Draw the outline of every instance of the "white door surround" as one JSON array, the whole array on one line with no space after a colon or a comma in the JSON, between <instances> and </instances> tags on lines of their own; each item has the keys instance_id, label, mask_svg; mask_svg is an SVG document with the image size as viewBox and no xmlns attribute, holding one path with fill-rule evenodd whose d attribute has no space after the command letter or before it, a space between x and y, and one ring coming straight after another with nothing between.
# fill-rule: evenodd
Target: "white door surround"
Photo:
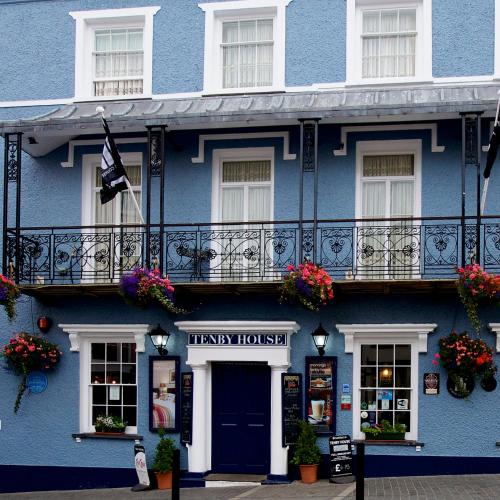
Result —
<instances>
[{"instance_id":1,"label":"white door surround","mask_svg":"<svg viewBox=\"0 0 500 500\"><path fill-rule=\"evenodd\" d=\"M270 475L283 476L287 474L287 448L282 447L281 374L286 372L290 365L290 336L300 328L299 324L293 321L181 321L175 323L179 330L184 331L188 334L211 334L218 333L286 334L286 345L262 345L258 346L244 345L187 345L188 354L186 364L192 367L193 375L193 419L192 444L188 446L188 469L190 473L204 473L211 469L212 440L211 377L211 362L222 361L239 361L266 362L271 368L271 456Z\"/></svg>"}]
</instances>

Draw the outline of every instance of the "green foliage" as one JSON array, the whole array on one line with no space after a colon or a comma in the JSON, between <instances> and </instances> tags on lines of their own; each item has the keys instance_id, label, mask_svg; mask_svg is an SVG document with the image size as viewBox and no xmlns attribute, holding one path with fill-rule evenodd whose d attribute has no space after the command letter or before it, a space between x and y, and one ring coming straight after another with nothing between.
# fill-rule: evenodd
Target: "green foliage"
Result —
<instances>
[{"instance_id":1,"label":"green foliage","mask_svg":"<svg viewBox=\"0 0 500 500\"><path fill-rule=\"evenodd\" d=\"M153 463L152 468L155 472L161 473L165 473L171 471L173 467L173 453L176 448L174 441L170 438L166 438L164 429L160 428L158 433L160 440L156 447L155 458Z\"/></svg>"},{"instance_id":2,"label":"green foliage","mask_svg":"<svg viewBox=\"0 0 500 500\"><path fill-rule=\"evenodd\" d=\"M96 419L94 424L96 432L124 432L127 424L120 417L113 415L99 415Z\"/></svg>"},{"instance_id":3,"label":"green foliage","mask_svg":"<svg viewBox=\"0 0 500 500\"><path fill-rule=\"evenodd\" d=\"M316 435L313 427L303 420L298 423L299 427L299 435L295 451L294 456L291 462L296 465L310 465L319 464L321 456L320 450L316 443Z\"/></svg>"},{"instance_id":4,"label":"green foliage","mask_svg":"<svg viewBox=\"0 0 500 500\"><path fill-rule=\"evenodd\" d=\"M406 432L406 424L397 423L393 426L386 420L382 420L381 425L377 425L373 427L366 428L362 428L362 431L366 434L376 437L382 434L401 434Z\"/></svg>"}]
</instances>

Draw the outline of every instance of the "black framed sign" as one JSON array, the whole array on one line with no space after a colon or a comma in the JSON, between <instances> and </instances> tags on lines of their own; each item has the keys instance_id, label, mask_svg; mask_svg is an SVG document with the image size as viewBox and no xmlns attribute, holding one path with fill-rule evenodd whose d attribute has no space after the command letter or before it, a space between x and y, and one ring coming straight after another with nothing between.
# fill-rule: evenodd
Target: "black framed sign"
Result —
<instances>
[{"instance_id":1,"label":"black framed sign","mask_svg":"<svg viewBox=\"0 0 500 500\"><path fill-rule=\"evenodd\" d=\"M298 373L282 373L282 446L292 445L296 444L298 433L298 421L302 420L303 416L302 399L302 374Z\"/></svg>"},{"instance_id":2,"label":"black framed sign","mask_svg":"<svg viewBox=\"0 0 500 500\"><path fill-rule=\"evenodd\" d=\"M320 357L311 357L309 356L305 358L306 364L306 405L305 405L307 420L315 429L316 433L321 434L328 434L336 432L336 396L337 374L337 357L328 356Z\"/></svg>"},{"instance_id":3,"label":"black framed sign","mask_svg":"<svg viewBox=\"0 0 500 500\"><path fill-rule=\"evenodd\" d=\"M192 444L192 416L193 394L193 372L183 372L181 375L181 417L180 415L181 423L181 443L186 444Z\"/></svg>"},{"instance_id":4,"label":"black framed sign","mask_svg":"<svg viewBox=\"0 0 500 500\"><path fill-rule=\"evenodd\" d=\"M424 394L429 395L438 395L439 393L440 380L439 373L424 373Z\"/></svg>"},{"instance_id":5,"label":"black framed sign","mask_svg":"<svg viewBox=\"0 0 500 500\"><path fill-rule=\"evenodd\" d=\"M168 432L179 432L179 374L180 360L179 356L149 356L149 388L150 386L149 405L150 431L156 431L161 428Z\"/></svg>"}]
</instances>

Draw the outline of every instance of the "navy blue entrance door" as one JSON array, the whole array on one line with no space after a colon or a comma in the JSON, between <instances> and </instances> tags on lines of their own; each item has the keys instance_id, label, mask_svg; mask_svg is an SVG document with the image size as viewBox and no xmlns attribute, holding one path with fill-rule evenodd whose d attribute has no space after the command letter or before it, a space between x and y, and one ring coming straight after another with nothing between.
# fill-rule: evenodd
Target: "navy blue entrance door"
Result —
<instances>
[{"instance_id":1,"label":"navy blue entrance door","mask_svg":"<svg viewBox=\"0 0 500 500\"><path fill-rule=\"evenodd\" d=\"M212 368L212 472L234 473L265 474L269 473L270 461L270 367L264 364L250 363L213 363Z\"/></svg>"}]
</instances>

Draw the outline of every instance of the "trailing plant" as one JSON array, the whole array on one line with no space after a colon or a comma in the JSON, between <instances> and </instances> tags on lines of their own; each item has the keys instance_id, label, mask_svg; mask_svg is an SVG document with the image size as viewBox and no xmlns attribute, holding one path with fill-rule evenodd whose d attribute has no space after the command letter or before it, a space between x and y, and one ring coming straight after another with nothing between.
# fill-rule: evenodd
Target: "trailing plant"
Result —
<instances>
[{"instance_id":1,"label":"trailing plant","mask_svg":"<svg viewBox=\"0 0 500 500\"><path fill-rule=\"evenodd\" d=\"M313 427L306 421L298 421L299 433L293 458L290 462L296 465L314 465L320 463L321 455L320 450L316 442L317 438Z\"/></svg>"},{"instance_id":2,"label":"trailing plant","mask_svg":"<svg viewBox=\"0 0 500 500\"><path fill-rule=\"evenodd\" d=\"M482 339L473 339L465 331L459 334L455 332L451 332L447 337L442 337L439 341L439 352L435 354L435 358L433 364L442 366L451 374L463 377L474 376L486 378L494 376L497 370L496 365L493 360L493 353L492 348L485 343Z\"/></svg>"},{"instance_id":3,"label":"trailing plant","mask_svg":"<svg viewBox=\"0 0 500 500\"><path fill-rule=\"evenodd\" d=\"M16 301L20 296L20 291L14 282L5 276L0 273L0 304L3 305L9 319L12 320L16 314L15 305Z\"/></svg>"},{"instance_id":4,"label":"trailing plant","mask_svg":"<svg viewBox=\"0 0 500 500\"><path fill-rule=\"evenodd\" d=\"M458 293L465 308L470 322L479 335L481 328L481 323L478 314L478 307L481 302L494 302L498 303L500 298L500 276L491 275L484 271L479 264L473 264L456 269L459 276L457 283Z\"/></svg>"},{"instance_id":5,"label":"trailing plant","mask_svg":"<svg viewBox=\"0 0 500 500\"><path fill-rule=\"evenodd\" d=\"M127 424L119 417L115 415L99 415L96 419L94 424L96 432L114 432L118 433L120 432L124 432Z\"/></svg>"},{"instance_id":6,"label":"trailing plant","mask_svg":"<svg viewBox=\"0 0 500 500\"><path fill-rule=\"evenodd\" d=\"M287 269L288 273L284 278L284 282L281 288L280 302L294 302L310 310L317 311L334 298L333 287L333 281L329 274L320 266L307 261L297 266L289 265Z\"/></svg>"},{"instance_id":7,"label":"trailing plant","mask_svg":"<svg viewBox=\"0 0 500 500\"><path fill-rule=\"evenodd\" d=\"M3 347L1 354L7 363L7 368L11 370L16 374L23 376L19 386L17 396L14 407L14 412L17 413L22 398L26 389L26 381L29 373L35 371L47 371L54 370L60 361L62 353L57 345L49 342L42 337L22 332L10 339L8 344Z\"/></svg>"},{"instance_id":8,"label":"trailing plant","mask_svg":"<svg viewBox=\"0 0 500 500\"><path fill-rule=\"evenodd\" d=\"M136 267L131 274L122 276L120 284L121 293L125 300L139 307L145 307L151 303L156 303L169 312L175 314L185 314L187 311L174 305L174 289L168 277L162 277L159 269L149 270L145 268Z\"/></svg>"},{"instance_id":9,"label":"trailing plant","mask_svg":"<svg viewBox=\"0 0 500 500\"><path fill-rule=\"evenodd\" d=\"M165 429L159 427L158 433L160 440L156 447L154 462L152 468L155 472L162 473L166 473L172 471L173 467L173 458L174 450L176 449L174 441L170 438L165 437Z\"/></svg>"}]
</instances>

